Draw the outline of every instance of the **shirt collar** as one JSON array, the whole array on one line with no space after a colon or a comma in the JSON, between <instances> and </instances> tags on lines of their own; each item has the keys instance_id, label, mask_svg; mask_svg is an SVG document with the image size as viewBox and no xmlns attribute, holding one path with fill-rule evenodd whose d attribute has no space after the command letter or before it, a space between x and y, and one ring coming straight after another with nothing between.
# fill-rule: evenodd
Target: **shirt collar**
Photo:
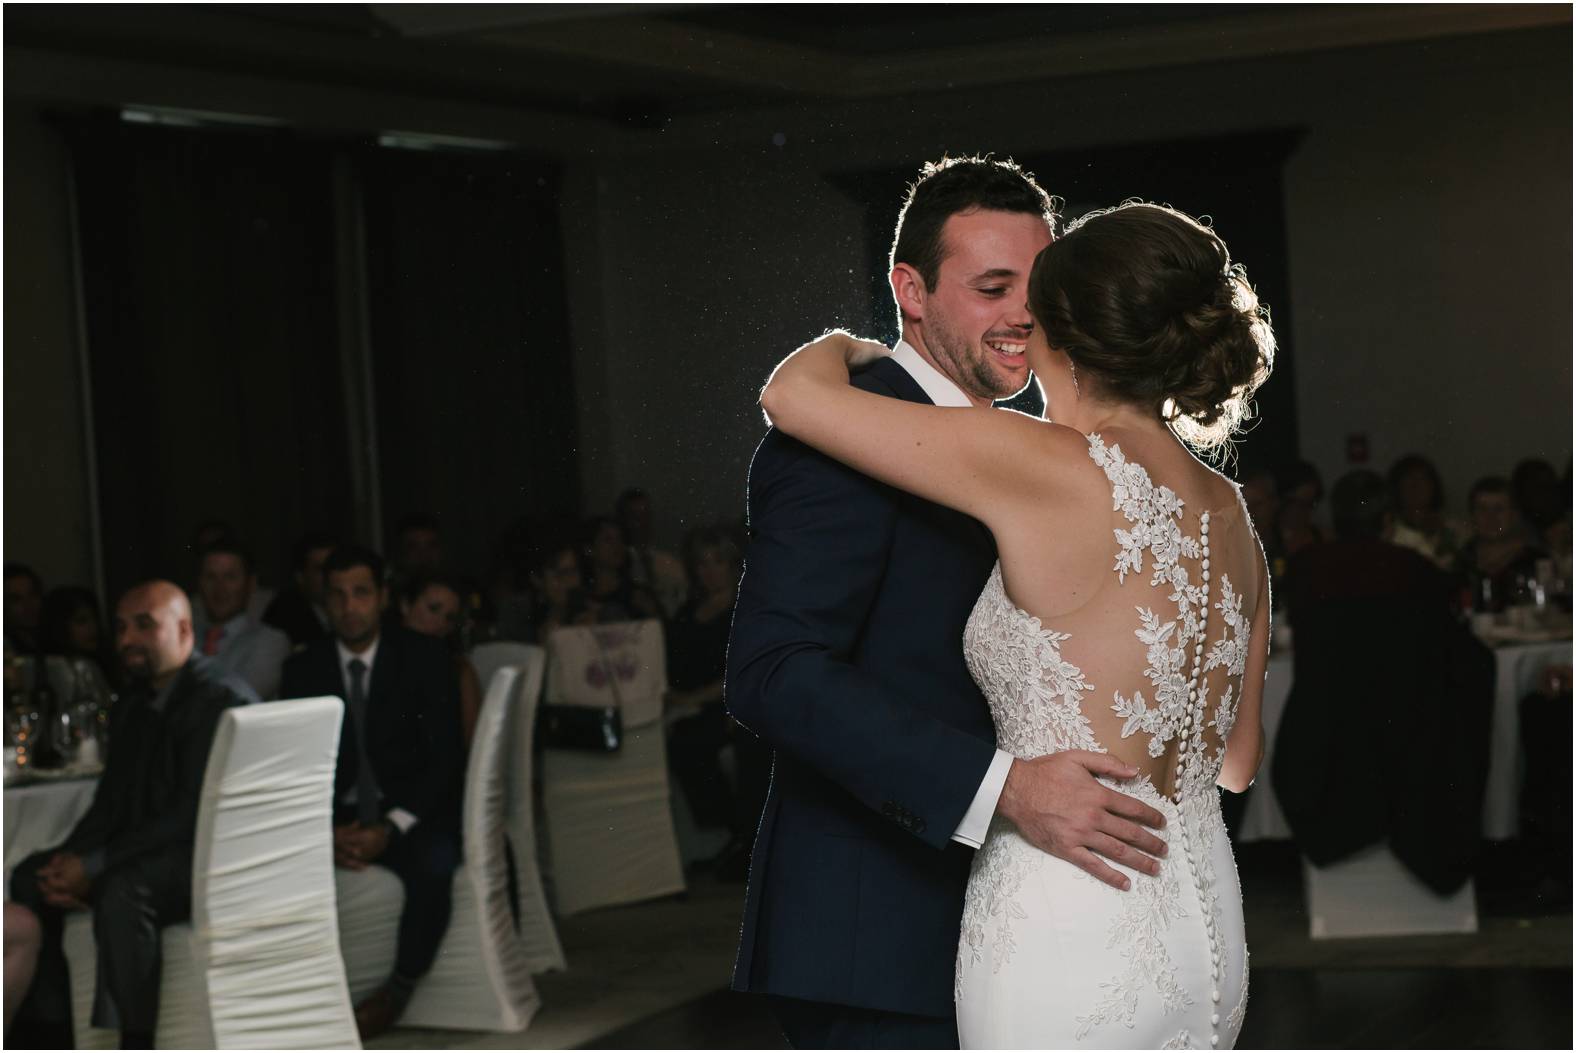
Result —
<instances>
[{"instance_id":1,"label":"shirt collar","mask_svg":"<svg viewBox=\"0 0 1576 1053\"><path fill-rule=\"evenodd\" d=\"M222 623L214 623L209 617L205 607L198 605L194 620L194 632L199 638L206 635L207 631L213 628L222 629L222 639L229 641L248 628L251 618L250 612L244 608L230 619Z\"/></svg>"},{"instance_id":2,"label":"shirt collar","mask_svg":"<svg viewBox=\"0 0 1576 1053\"><path fill-rule=\"evenodd\" d=\"M892 352L892 359L905 369L936 406L967 408L974 406L967 396L957 385L928 362L905 340L900 339Z\"/></svg>"},{"instance_id":3,"label":"shirt collar","mask_svg":"<svg viewBox=\"0 0 1576 1053\"><path fill-rule=\"evenodd\" d=\"M336 639L336 645L341 673L347 686L350 682L350 676L349 663L354 659L360 659L366 666L366 676L370 679L371 672L374 665L381 640L381 633L364 652L357 654L349 650L342 641Z\"/></svg>"}]
</instances>

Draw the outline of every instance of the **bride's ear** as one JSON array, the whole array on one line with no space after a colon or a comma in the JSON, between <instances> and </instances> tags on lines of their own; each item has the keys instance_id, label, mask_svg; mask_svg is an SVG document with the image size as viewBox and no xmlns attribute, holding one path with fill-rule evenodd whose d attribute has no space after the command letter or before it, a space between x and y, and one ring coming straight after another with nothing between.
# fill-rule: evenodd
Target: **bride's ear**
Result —
<instances>
[{"instance_id":1,"label":"bride's ear","mask_svg":"<svg viewBox=\"0 0 1576 1053\"><path fill-rule=\"evenodd\" d=\"M893 268L889 277L894 296L902 316L906 319L923 320L925 301L927 291L924 280L917 270L907 263L898 263Z\"/></svg>"}]
</instances>

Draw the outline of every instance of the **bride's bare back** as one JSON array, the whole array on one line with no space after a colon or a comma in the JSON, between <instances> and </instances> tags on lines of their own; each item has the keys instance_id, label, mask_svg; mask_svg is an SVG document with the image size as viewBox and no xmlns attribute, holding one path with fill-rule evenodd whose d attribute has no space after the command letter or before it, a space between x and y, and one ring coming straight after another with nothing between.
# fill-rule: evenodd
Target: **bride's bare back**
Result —
<instances>
[{"instance_id":1,"label":"bride's bare back","mask_svg":"<svg viewBox=\"0 0 1576 1053\"><path fill-rule=\"evenodd\" d=\"M1164 796L1174 796L1184 787L1212 786L1219 776L1226 744L1246 691L1253 734L1244 761L1257 760L1258 703L1268 629L1263 554L1234 485L1200 463L1164 430L1116 428L1099 435L1053 442L1060 458L1084 451L1075 463L1056 463L1039 498L1003 502L990 523L1000 551L1000 575L986 589L1002 588L1007 611L1036 620L1060 661L1062 674L1048 692L1059 696L1022 712L1040 711L1035 719L998 721L999 747L1024 758L1068 748L1104 751L1139 769Z\"/></svg>"}]
</instances>

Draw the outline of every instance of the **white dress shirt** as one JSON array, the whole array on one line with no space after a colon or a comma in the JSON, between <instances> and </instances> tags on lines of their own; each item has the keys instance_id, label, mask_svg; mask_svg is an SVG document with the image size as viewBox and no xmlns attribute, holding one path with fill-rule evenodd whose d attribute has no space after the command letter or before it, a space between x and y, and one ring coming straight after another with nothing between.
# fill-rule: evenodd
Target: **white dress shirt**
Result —
<instances>
[{"instance_id":1,"label":"white dress shirt","mask_svg":"<svg viewBox=\"0 0 1576 1053\"><path fill-rule=\"evenodd\" d=\"M370 689L372 674L381 638L375 638L365 651L358 654L349 650L341 640L335 639L342 679L347 695L346 706L352 679L349 663L358 658L365 666L362 683L364 706L364 712L370 712ZM401 808L393 808L387 812L385 818L403 834L408 833L418 820L417 816ZM342 743L341 748L356 748L354 743ZM352 787L350 792L352 801L356 791ZM364 727L360 734L367 734Z\"/></svg>"},{"instance_id":2,"label":"white dress shirt","mask_svg":"<svg viewBox=\"0 0 1576 1053\"><path fill-rule=\"evenodd\" d=\"M952 835L953 840L977 849L981 846L987 833L1013 760L1012 755L998 749L968 809ZM932 366L907 341L899 340L891 356L916 381L935 405L960 408L972 407L973 403L955 383Z\"/></svg>"},{"instance_id":3,"label":"white dress shirt","mask_svg":"<svg viewBox=\"0 0 1576 1053\"><path fill-rule=\"evenodd\" d=\"M291 650L289 639L284 633L258 620L246 609L220 625L216 652L209 658L219 668L244 680L257 694L261 700L270 701L278 697L282 674L282 667ZM204 654L209 625L203 610L193 629L198 651Z\"/></svg>"}]
</instances>

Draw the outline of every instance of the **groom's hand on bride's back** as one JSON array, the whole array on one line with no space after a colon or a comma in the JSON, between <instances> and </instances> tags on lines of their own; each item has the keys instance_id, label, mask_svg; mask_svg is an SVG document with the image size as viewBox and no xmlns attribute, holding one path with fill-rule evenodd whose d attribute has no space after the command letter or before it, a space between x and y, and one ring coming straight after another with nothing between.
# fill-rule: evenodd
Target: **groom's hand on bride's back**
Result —
<instances>
[{"instance_id":1,"label":"groom's hand on bride's back","mask_svg":"<svg viewBox=\"0 0 1576 1053\"><path fill-rule=\"evenodd\" d=\"M1097 775L1120 780L1136 777L1137 769L1105 754L1073 749L1028 760L1014 759L997 806L997 812L1014 823L1025 838L1044 851L1075 865L1117 889L1129 889L1129 879L1106 863L1111 860L1136 871L1159 874L1158 858L1166 853L1165 843L1146 828L1161 829L1165 818L1158 810L1098 782Z\"/></svg>"}]
</instances>

